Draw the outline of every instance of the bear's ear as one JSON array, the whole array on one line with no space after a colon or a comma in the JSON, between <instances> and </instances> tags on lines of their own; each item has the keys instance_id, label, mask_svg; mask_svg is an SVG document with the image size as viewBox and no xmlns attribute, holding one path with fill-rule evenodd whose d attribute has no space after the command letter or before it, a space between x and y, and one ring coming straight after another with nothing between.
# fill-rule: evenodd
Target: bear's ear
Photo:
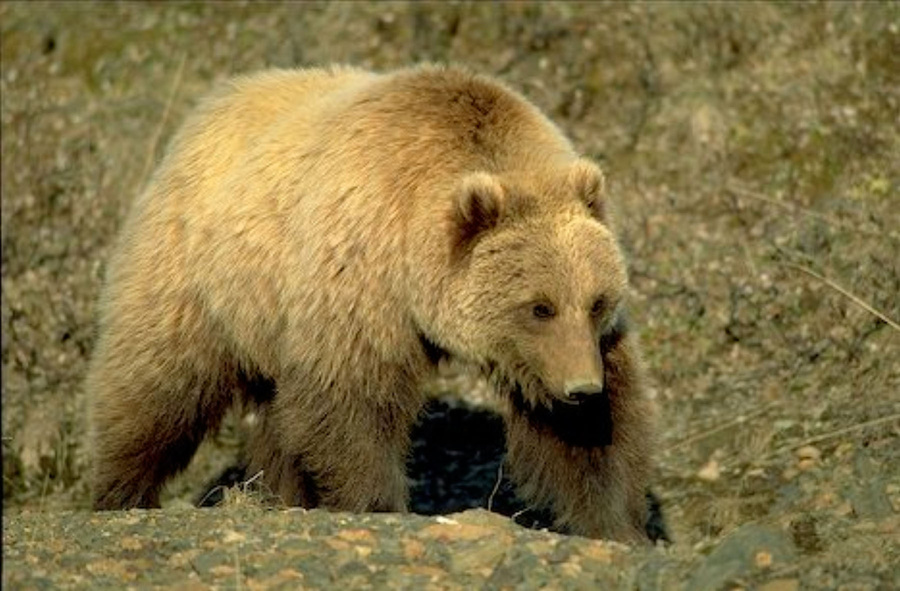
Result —
<instances>
[{"instance_id":1,"label":"bear's ear","mask_svg":"<svg viewBox=\"0 0 900 591\"><path fill-rule=\"evenodd\" d=\"M603 173L597 165L587 159L579 159L574 164L569 174L569 183L576 194L585 204L593 217L600 221L606 221L605 193L605 178Z\"/></svg>"},{"instance_id":2,"label":"bear's ear","mask_svg":"<svg viewBox=\"0 0 900 591\"><path fill-rule=\"evenodd\" d=\"M468 243L480 234L496 226L503 214L505 198L505 192L497 178L489 173L477 172L467 175L462 181L457 192L454 211L455 224L458 231L458 244L462 246Z\"/></svg>"}]
</instances>

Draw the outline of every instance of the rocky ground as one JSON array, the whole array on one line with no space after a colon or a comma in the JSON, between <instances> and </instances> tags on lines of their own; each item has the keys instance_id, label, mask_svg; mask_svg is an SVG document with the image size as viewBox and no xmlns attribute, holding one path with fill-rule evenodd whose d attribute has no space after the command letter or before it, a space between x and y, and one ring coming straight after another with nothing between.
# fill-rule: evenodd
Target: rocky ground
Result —
<instances>
[{"instance_id":1,"label":"rocky ground","mask_svg":"<svg viewBox=\"0 0 900 591\"><path fill-rule=\"evenodd\" d=\"M900 147L900 5L895 3L547 4L112 4L0 3L2 162L3 587L13 588L116 586L264 587L403 586L519 588L860 589L896 589L900 577ZM230 490L223 507L203 511L188 507L238 455L242 422L235 416L170 488L163 511L96 515L87 512L85 396L80 383L93 343L94 306L110 244L124 213L190 107L217 79L270 66L302 66L343 62L383 69L426 60L460 62L501 77L544 109L608 173L633 279L633 324L639 329L663 423L656 481L673 544L645 550L526 529L484 510L443 517L364 516L268 509ZM444 454L441 471L420 452L411 461L420 513L435 514L486 506L496 481L498 424L486 416L484 386L450 371L434 392L460 394L470 405L442 409L417 431L417 450L445 449L446 419L484 430L480 445Z\"/></svg>"}]
</instances>

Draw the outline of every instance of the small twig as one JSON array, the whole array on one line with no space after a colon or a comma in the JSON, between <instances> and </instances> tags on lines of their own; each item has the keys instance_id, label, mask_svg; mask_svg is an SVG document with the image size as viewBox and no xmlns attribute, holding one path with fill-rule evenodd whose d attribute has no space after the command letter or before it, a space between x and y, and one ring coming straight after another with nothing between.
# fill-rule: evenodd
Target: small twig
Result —
<instances>
[{"instance_id":1,"label":"small twig","mask_svg":"<svg viewBox=\"0 0 900 591\"><path fill-rule=\"evenodd\" d=\"M712 428L688 437L685 439L675 443L664 451L666 454L708 437L714 434L752 420L768 411L773 404L769 404L762 408L747 415L741 415L731 420Z\"/></svg>"},{"instance_id":2,"label":"small twig","mask_svg":"<svg viewBox=\"0 0 900 591\"><path fill-rule=\"evenodd\" d=\"M239 591L242 589L242 574L239 554L239 550L236 546L234 550L235 572L235 586L236 590Z\"/></svg>"},{"instance_id":3,"label":"small twig","mask_svg":"<svg viewBox=\"0 0 900 591\"><path fill-rule=\"evenodd\" d=\"M769 458L787 452L811 445L850 433L893 421L900 421L900 413L895 413L884 417L874 419L832 431L809 438L797 443L793 443L789 445L783 446L768 455Z\"/></svg>"},{"instance_id":4,"label":"small twig","mask_svg":"<svg viewBox=\"0 0 900 591\"><path fill-rule=\"evenodd\" d=\"M40 513L44 513L46 504L46 500L47 492L49 484L50 476L50 472L51 471L47 470L44 475L41 491L39 510Z\"/></svg>"},{"instance_id":5,"label":"small twig","mask_svg":"<svg viewBox=\"0 0 900 591\"><path fill-rule=\"evenodd\" d=\"M224 485L217 485L208 491L200 500L197 504L198 506L202 507L207 500L214 494L220 491L224 492L228 488Z\"/></svg>"},{"instance_id":6,"label":"small twig","mask_svg":"<svg viewBox=\"0 0 900 591\"><path fill-rule=\"evenodd\" d=\"M784 202L753 191L734 182L729 182L725 187L739 196L771 205L793 213L799 214L825 222L831 225L863 234L872 236L887 237L895 240L899 237L895 233L867 230L859 227L855 224L815 211L793 203Z\"/></svg>"},{"instance_id":7,"label":"small twig","mask_svg":"<svg viewBox=\"0 0 900 591\"><path fill-rule=\"evenodd\" d=\"M491 493L488 499L487 506L487 511L492 511L493 500L500 487L503 473L503 466L502 462L498 465L497 478L495 484Z\"/></svg>"},{"instance_id":8,"label":"small twig","mask_svg":"<svg viewBox=\"0 0 900 591\"><path fill-rule=\"evenodd\" d=\"M46 496L46 492L49 484L50 472L46 470L42 485L38 512L40 516L45 516ZM29 545L33 543L35 538L38 534L39 527L35 527L28 538L28 543Z\"/></svg>"},{"instance_id":9,"label":"small twig","mask_svg":"<svg viewBox=\"0 0 900 591\"><path fill-rule=\"evenodd\" d=\"M241 492L248 495L248 487L263 475L264 471L261 470L247 480L239 483L236 485L241 487ZM230 488L225 485L217 485L208 491L201 499L198 504L199 506L203 506L203 503L214 494L220 491L225 492Z\"/></svg>"},{"instance_id":10,"label":"small twig","mask_svg":"<svg viewBox=\"0 0 900 591\"><path fill-rule=\"evenodd\" d=\"M166 124L176 95L180 87L187 55L183 54L177 69L173 83L164 108L163 114L151 139L144 168L140 178L141 186L145 184L148 175L154 163L156 151L159 141Z\"/></svg>"},{"instance_id":11,"label":"small twig","mask_svg":"<svg viewBox=\"0 0 900 591\"><path fill-rule=\"evenodd\" d=\"M781 264L802 272L821 281L846 297L871 314L875 316L896 330L900 331L900 324L886 316L885 314L874 308L863 300L836 283L808 268L794 263L785 262Z\"/></svg>"},{"instance_id":12,"label":"small twig","mask_svg":"<svg viewBox=\"0 0 900 591\"><path fill-rule=\"evenodd\" d=\"M746 240L742 236L739 240L742 249L753 277L756 278L760 277L759 271L748 244Z\"/></svg>"},{"instance_id":13,"label":"small twig","mask_svg":"<svg viewBox=\"0 0 900 591\"><path fill-rule=\"evenodd\" d=\"M242 483L243 492L247 494L249 486L262 477L264 473L264 470L260 470L254 475L249 479Z\"/></svg>"},{"instance_id":14,"label":"small twig","mask_svg":"<svg viewBox=\"0 0 900 591\"><path fill-rule=\"evenodd\" d=\"M527 507L525 508L520 510L516 512L511 515L510 519L515 522L516 519L523 514L527 512L530 508L531 507Z\"/></svg>"},{"instance_id":15,"label":"small twig","mask_svg":"<svg viewBox=\"0 0 900 591\"><path fill-rule=\"evenodd\" d=\"M797 213L826 222L833 225L846 227L849 229L857 229L843 221L799 205L785 202L775 199L741 186L733 182L727 183L727 189L744 197L771 205L789 211L793 213Z\"/></svg>"}]
</instances>

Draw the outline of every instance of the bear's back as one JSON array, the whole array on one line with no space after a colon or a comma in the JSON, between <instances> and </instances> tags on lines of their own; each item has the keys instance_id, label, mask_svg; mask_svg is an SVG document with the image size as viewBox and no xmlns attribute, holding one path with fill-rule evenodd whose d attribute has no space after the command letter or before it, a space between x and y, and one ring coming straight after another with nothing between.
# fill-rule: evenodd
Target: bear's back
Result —
<instances>
[{"instance_id":1,"label":"bear's back","mask_svg":"<svg viewBox=\"0 0 900 591\"><path fill-rule=\"evenodd\" d=\"M392 177L407 174L412 181L426 177L433 183L435 174L452 176L476 170L495 172L518 169L527 170L540 165L555 156L572 157L572 145L541 112L523 97L495 80L458 67L420 66L372 78L339 94L339 100L330 100L321 113L319 137L326 137L337 145L340 154L358 148L352 156L354 164L371 161L372 172L385 171Z\"/></svg>"},{"instance_id":2,"label":"bear's back","mask_svg":"<svg viewBox=\"0 0 900 591\"><path fill-rule=\"evenodd\" d=\"M308 112L313 104L334 90L375 75L352 68L334 68L329 70L271 70L228 80L203 99L174 138L165 158L141 199L189 198L193 195L209 195L244 161L252 146L300 109Z\"/></svg>"},{"instance_id":3,"label":"bear's back","mask_svg":"<svg viewBox=\"0 0 900 591\"><path fill-rule=\"evenodd\" d=\"M327 177L340 185L355 185L360 178L382 186L377 190L381 196L402 188L405 194L427 177L427 191L433 191L443 181L471 171L535 170L555 157L570 158L573 150L567 139L527 100L494 80L455 67L421 66L382 75L348 67L301 70L273 70L231 80L203 100L175 138L148 191L135 203L135 210L152 201L151 210L198 208L197 216L210 217L236 191L218 189L238 178L264 182L267 169L280 187L298 186L299 175L315 168L328 171ZM281 195L290 202L297 195Z\"/></svg>"},{"instance_id":4,"label":"bear's back","mask_svg":"<svg viewBox=\"0 0 900 591\"><path fill-rule=\"evenodd\" d=\"M238 341L259 343L251 349L270 350L285 322L278 314L260 315L256 310L292 310L318 326L347 321L343 315L384 319L366 338L387 350L398 346L403 319L397 318L408 296L404 266L410 250L442 253L452 239L448 225L453 189L463 174L473 171L536 171L556 158L573 159L571 145L533 105L498 82L458 68L424 66L381 75L347 67L324 70L278 70L235 79L202 101L175 140L147 191L136 201L109 270L110 279L123 285L131 281L152 285L156 293L202 294L206 312L226 321ZM252 307L240 295L256 293ZM357 295L363 286L369 296L361 300Z\"/></svg>"}]
</instances>

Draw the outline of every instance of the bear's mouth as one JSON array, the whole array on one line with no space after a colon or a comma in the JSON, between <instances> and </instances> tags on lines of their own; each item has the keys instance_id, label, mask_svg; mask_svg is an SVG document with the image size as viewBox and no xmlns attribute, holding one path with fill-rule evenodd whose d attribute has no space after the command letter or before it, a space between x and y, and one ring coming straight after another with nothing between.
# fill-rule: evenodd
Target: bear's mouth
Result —
<instances>
[{"instance_id":1,"label":"bear's mouth","mask_svg":"<svg viewBox=\"0 0 900 591\"><path fill-rule=\"evenodd\" d=\"M515 385L510 394L514 411L525 417L534 428L550 432L563 442L574 447L593 448L609 446L613 441L613 427L612 413L609 395L605 393L593 395L580 402L573 403L556 400L546 403L533 404L525 398L520 385Z\"/></svg>"}]
</instances>

